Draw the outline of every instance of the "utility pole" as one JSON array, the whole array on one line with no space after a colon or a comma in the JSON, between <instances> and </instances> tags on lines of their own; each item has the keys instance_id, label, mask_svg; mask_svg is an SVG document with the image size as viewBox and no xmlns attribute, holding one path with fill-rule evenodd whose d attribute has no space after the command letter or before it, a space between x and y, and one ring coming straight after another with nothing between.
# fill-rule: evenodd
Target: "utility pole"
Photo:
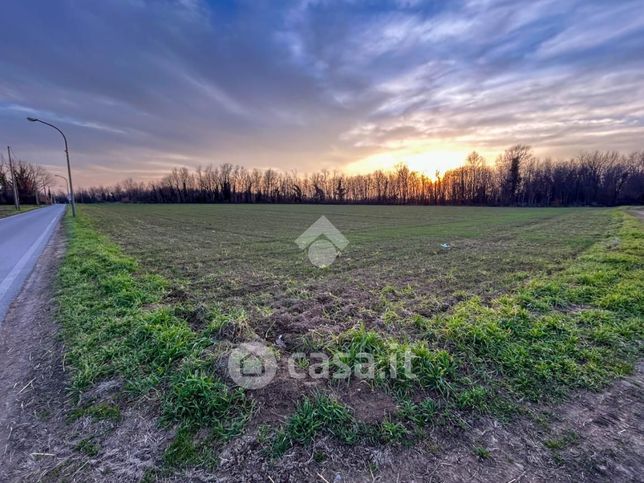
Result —
<instances>
[{"instance_id":1,"label":"utility pole","mask_svg":"<svg viewBox=\"0 0 644 483\"><path fill-rule=\"evenodd\" d=\"M14 198L14 202L16 210L20 211L20 205L18 193L16 183L15 173L13 167L10 148L11 147L7 146L8 156L12 181L13 192Z\"/></svg>"}]
</instances>

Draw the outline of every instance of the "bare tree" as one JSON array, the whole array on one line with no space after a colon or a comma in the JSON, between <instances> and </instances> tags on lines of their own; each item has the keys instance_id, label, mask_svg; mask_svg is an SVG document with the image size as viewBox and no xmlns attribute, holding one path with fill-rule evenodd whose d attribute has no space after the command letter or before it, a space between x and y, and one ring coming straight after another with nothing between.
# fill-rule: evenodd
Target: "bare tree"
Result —
<instances>
[{"instance_id":1,"label":"bare tree","mask_svg":"<svg viewBox=\"0 0 644 483\"><path fill-rule=\"evenodd\" d=\"M537 159L529 146L517 145L509 148L499 157L495 166L488 166L484 158L474 151L468 155L463 166L442 173L436 172L432 179L400 163L391 173L379 170L370 174L350 176L339 172L322 171L307 175L270 169L250 171L227 163L217 167L198 168L193 172L184 167L174 169L158 182L144 184L129 180L111 187L91 188L80 192L80 198L91 201L194 202L294 202L323 203L334 202L365 203L446 204L550 206L602 204L609 205L644 202L644 151L624 155L613 152L583 153L569 160ZM16 177L21 192L29 193L32 198L36 190L43 191L51 182L43 173L18 162ZM0 162L0 201L8 203L6 167Z\"/></svg>"}]
</instances>

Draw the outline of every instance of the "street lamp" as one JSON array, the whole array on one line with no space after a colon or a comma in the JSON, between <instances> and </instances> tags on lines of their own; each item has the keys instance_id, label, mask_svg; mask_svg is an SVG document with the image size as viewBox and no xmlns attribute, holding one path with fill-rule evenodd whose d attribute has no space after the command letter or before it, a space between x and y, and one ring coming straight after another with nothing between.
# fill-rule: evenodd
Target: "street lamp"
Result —
<instances>
[{"instance_id":1,"label":"street lamp","mask_svg":"<svg viewBox=\"0 0 644 483\"><path fill-rule=\"evenodd\" d=\"M66 184L67 191L67 195L68 199L70 198L69 185L67 178L61 175L55 174L53 175L56 177L58 177L64 180Z\"/></svg>"},{"instance_id":2,"label":"street lamp","mask_svg":"<svg viewBox=\"0 0 644 483\"><path fill-rule=\"evenodd\" d=\"M16 210L20 211L20 204L19 197L16 180L11 155L11 151L10 146L7 146L8 158L10 170L10 173L12 181L12 186L14 199L14 203Z\"/></svg>"},{"instance_id":3,"label":"street lamp","mask_svg":"<svg viewBox=\"0 0 644 483\"><path fill-rule=\"evenodd\" d=\"M36 118L31 117L27 117L28 121L33 122L39 122L46 125L51 127L59 132L62 136L64 140L68 174L69 186L69 190L71 201L72 209L72 213L75 218L76 212L75 199L73 189L71 170L69 157L69 153L67 139L65 135L59 128L54 125Z\"/></svg>"}]
</instances>

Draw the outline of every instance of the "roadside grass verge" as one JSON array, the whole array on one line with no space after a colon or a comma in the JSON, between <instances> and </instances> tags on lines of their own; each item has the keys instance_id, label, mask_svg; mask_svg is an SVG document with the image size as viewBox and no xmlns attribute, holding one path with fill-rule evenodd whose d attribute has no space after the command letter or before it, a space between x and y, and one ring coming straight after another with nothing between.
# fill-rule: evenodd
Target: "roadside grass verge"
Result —
<instances>
[{"instance_id":1,"label":"roadside grass verge","mask_svg":"<svg viewBox=\"0 0 644 483\"><path fill-rule=\"evenodd\" d=\"M0 219L22 213L28 212L41 207L36 205L21 205L21 211L16 211L14 205L0 205ZM44 206L49 206L47 205L41 205Z\"/></svg>"},{"instance_id":2,"label":"roadside grass verge","mask_svg":"<svg viewBox=\"0 0 644 483\"><path fill-rule=\"evenodd\" d=\"M488 413L500 417L526 409L526 400L536 403L554 403L574 389L599 389L613 379L630 373L637 358L641 357L644 332L644 232L639 221L623 211L615 211L615 221L606 239L592 246L563 271L552 276L534 279L513 293L498 298L487 304L475 297L457 304L452 312L429 319L415 316L413 323L422 333L419 339L399 340L359 326L340 334L328 347L335 356L330 364L330 371L336 375L348 365L347 380L363 362L359 354L371 354L375 371L374 384L396 396L399 409L392 419L368 428L352 419L350 409L322 397L303 400L293 415L275 435L272 450L273 456L279 456L294 444L306 444L317 433L331 433L344 442L371 439L374 434L380 434L380 441L399 442L421 434L424 427L444 423L457 424L464 412ZM401 365L406 353L412 376L408 376ZM324 411L330 404L334 412ZM419 393L426 397L419 402Z\"/></svg>"},{"instance_id":3,"label":"roadside grass verge","mask_svg":"<svg viewBox=\"0 0 644 483\"><path fill-rule=\"evenodd\" d=\"M66 361L72 368L71 391L78 395L103 380L112 379L121 382L121 395L126 401L144 395L160 406L161 422L178 427L177 439L170 447L167 462L177 464L183 454L190 462L207 461L206 455L190 446L198 429L208 428L210 442L220 442L240 432L252 412L252 405L240 389L230 389L215 373L207 348L213 345L213 339L190 328L187 321L177 316L173 307L163 304L169 283L161 277L138 272L138 265L132 258L125 256L117 246L96 232L81 211L77 219L66 218L65 222L69 235L69 247L60 271L58 296L59 315L67 348ZM99 404L75 410L75 417L83 415L120 418L119 408Z\"/></svg>"}]
</instances>

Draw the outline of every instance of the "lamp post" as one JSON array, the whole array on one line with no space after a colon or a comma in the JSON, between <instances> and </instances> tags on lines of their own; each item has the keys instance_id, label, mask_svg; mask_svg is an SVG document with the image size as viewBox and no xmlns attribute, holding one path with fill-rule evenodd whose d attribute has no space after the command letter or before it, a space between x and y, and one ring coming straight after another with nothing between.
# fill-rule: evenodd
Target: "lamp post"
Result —
<instances>
[{"instance_id":1,"label":"lamp post","mask_svg":"<svg viewBox=\"0 0 644 483\"><path fill-rule=\"evenodd\" d=\"M11 155L11 151L10 146L7 146L8 157L10 168L10 172L12 180L12 185L14 198L14 202L16 210L20 212L20 204L16 181Z\"/></svg>"},{"instance_id":2,"label":"lamp post","mask_svg":"<svg viewBox=\"0 0 644 483\"><path fill-rule=\"evenodd\" d=\"M68 201L70 198L69 183L66 177L65 177L61 175L54 174L54 176L60 178L64 180L66 185L67 191L67 195Z\"/></svg>"},{"instance_id":3,"label":"lamp post","mask_svg":"<svg viewBox=\"0 0 644 483\"><path fill-rule=\"evenodd\" d=\"M59 128L54 125L36 118L28 117L28 121L33 122L39 122L46 125L51 127L59 132L62 136L64 140L67 165L68 175L69 191L71 200L72 210L72 214L75 218L76 213L75 199L73 189L71 170L69 157L69 153L67 139L65 135Z\"/></svg>"}]
</instances>

